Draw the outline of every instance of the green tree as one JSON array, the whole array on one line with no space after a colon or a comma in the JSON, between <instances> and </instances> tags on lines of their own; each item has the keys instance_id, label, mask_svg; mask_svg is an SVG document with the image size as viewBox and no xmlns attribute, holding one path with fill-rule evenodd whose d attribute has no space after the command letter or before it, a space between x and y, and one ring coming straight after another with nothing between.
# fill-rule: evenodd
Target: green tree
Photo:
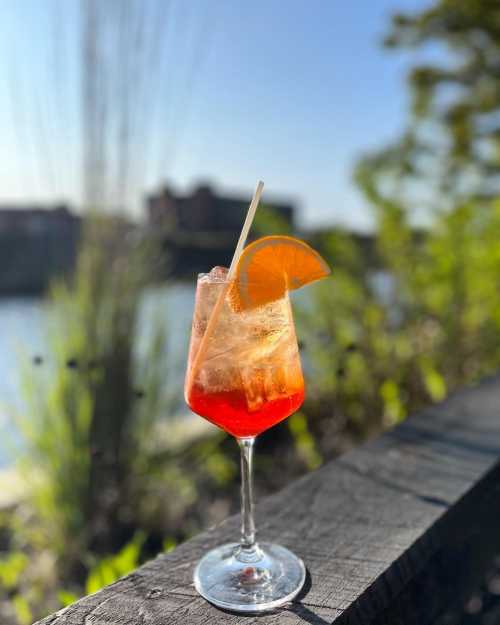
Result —
<instances>
[{"instance_id":1,"label":"green tree","mask_svg":"<svg viewBox=\"0 0 500 625\"><path fill-rule=\"evenodd\" d=\"M312 371L305 410L323 456L333 453L347 430L361 435L398 421L421 406L440 400L449 392L500 368L500 198L500 4L491 0L434 0L432 6L412 15L395 14L385 45L396 50L433 48L433 64L417 64L408 75L412 101L406 128L397 142L364 157L357 166L354 176L375 214L375 262L368 260L355 236L338 232L326 233L316 242L333 268L332 278L314 287L310 303L304 307L305 322L300 334L305 337L306 364ZM390 280L390 287L384 294L376 287L377 271Z\"/></svg>"},{"instance_id":2,"label":"green tree","mask_svg":"<svg viewBox=\"0 0 500 625\"><path fill-rule=\"evenodd\" d=\"M393 16L391 30L385 40L386 47L397 50L416 49L423 52L430 47L438 51L439 62L417 64L409 73L408 81L412 96L412 105L407 129L396 143L369 158L369 164L383 198L401 198L408 209L423 205L433 210L447 208L472 198L487 204L496 198L500 190L500 71L499 67L500 47L500 6L496 0L435 0L429 8L413 14L397 14Z\"/></svg>"},{"instance_id":3,"label":"green tree","mask_svg":"<svg viewBox=\"0 0 500 625\"><path fill-rule=\"evenodd\" d=\"M424 50L428 45L438 46L441 60L430 64L417 64L408 74L412 103L407 128L397 142L362 159L356 170L356 180L375 211L377 227L377 249L384 268L393 277L395 286L392 307L397 313L396 330L409 338L415 357L419 354L423 387L436 396L500 367L498 344L500 337L498 318L500 275L498 233L500 182L500 75L498 62L500 47L500 5L492 0L436 0L432 6L412 15L398 14L392 18L391 31L384 42L388 47L399 50L410 47ZM425 223L425 230L416 230L416 223Z\"/></svg>"}]
</instances>

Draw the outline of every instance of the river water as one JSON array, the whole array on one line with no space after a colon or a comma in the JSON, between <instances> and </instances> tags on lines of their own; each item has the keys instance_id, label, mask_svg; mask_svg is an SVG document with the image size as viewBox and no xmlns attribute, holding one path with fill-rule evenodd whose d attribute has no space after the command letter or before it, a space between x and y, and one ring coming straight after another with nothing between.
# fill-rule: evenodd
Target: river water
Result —
<instances>
[{"instance_id":1,"label":"river water","mask_svg":"<svg viewBox=\"0 0 500 625\"><path fill-rule=\"evenodd\" d=\"M12 463L16 440L16 430L14 422L14 413L23 409L20 378L21 361L32 360L37 356L44 357L46 350L46 327L50 311L47 304L41 298L10 297L0 299L0 469ZM144 295L141 307L140 324L140 337L146 337L151 324L151 315L163 310L167 320L169 344L169 362L173 375L170 384L181 393L189 336L189 331L194 303L194 285L175 283L163 289L148 292ZM34 376L38 370L33 366Z\"/></svg>"}]
</instances>

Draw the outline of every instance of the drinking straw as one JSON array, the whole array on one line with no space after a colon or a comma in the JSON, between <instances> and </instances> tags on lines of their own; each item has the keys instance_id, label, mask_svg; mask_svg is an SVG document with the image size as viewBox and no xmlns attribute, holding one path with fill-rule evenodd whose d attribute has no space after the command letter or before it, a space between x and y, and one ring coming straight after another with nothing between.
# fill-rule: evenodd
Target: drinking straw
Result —
<instances>
[{"instance_id":1,"label":"drinking straw","mask_svg":"<svg viewBox=\"0 0 500 625\"><path fill-rule=\"evenodd\" d=\"M228 274L228 280L230 281L233 277L237 265L242 252L258 206L264 185L263 181L259 181L256 188L245 219L231 263Z\"/></svg>"},{"instance_id":2,"label":"drinking straw","mask_svg":"<svg viewBox=\"0 0 500 625\"><path fill-rule=\"evenodd\" d=\"M231 281L234 276L238 262L242 252L257 209L264 185L263 181L259 181L256 188L245 219L231 263L227 276L227 280L224 284L223 288L220 293L210 316L208 322L205 332L201 340L199 348L196 354L191 368L190 379L194 380L196 372L208 347L208 339L215 327L219 315L226 297Z\"/></svg>"}]
</instances>

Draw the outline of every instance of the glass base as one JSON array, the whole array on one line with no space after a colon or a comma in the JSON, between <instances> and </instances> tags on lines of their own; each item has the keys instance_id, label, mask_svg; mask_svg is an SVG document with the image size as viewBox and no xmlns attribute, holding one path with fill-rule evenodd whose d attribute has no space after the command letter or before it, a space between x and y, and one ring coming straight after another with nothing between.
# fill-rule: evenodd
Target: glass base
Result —
<instances>
[{"instance_id":1,"label":"glass base","mask_svg":"<svg viewBox=\"0 0 500 625\"><path fill-rule=\"evenodd\" d=\"M237 612L253 613L270 610L284 604L294 598L300 592L305 580L305 568L302 560L287 549L278 545L265 543L249 549L242 548L239 544L234 543L218 547L207 553L199 562L194 573L194 581L196 589L206 600L221 608Z\"/></svg>"}]
</instances>

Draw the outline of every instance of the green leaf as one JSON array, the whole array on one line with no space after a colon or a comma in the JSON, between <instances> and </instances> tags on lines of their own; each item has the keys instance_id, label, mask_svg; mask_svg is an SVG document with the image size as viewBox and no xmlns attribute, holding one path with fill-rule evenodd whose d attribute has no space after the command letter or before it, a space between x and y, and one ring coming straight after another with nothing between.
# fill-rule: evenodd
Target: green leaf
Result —
<instances>
[{"instance_id":1,"label":"green leaf","mask_svg":"<svg viewBox=\"0 0 500 625\"><path fill-rule=\"evenodd\" d=\"M58 590L58 598L63 607L66 607L79 599L79 596L75 593L71 591L63 590Z\"/></svg>"},{"instance_id":2,"label":"green leaf","mask_svg":"<svg viewBox=\"0 0 500 625\"><path fill-rule=\"evenodd\" d=\"M309 470L313 470L322 464L322 457L317 449L315 441L309 430L306 417L302 412L295 412L288 420L289 429L294 439L297 450Z\"/></svg>"},{"instance_id":3,"label":"green leaf","mask_svg":"<svg viewBox=\"0 0 500 625\"><path fill-rule=\"evenodd\" d=\"M403 420L407 414L403 403L400 397L400 390L397 384L394 380L385 380L380 389L380 394L384 402L384 411L387 425L393 425Z\"/></svg>"},{"instance_id":4,"label":"green leaf","mask_svg":"<svg viewBox=\"0 0 500 625\"><path fill-rule=\"evenodd\" d=\"M88 575L85 588L86 594L92 594L104 587L114 582L121 577L138 567L140 551L145 540L145 536L142 532L138 532L131 541L120 550L117 554L105 557L98 562L91 570Z\"/></svg>"},{"instance_id":5,"label":"green leaf","mask_svg":"<svg viewBox=\"0 0 500 625\"><path fill-rule=\"evenodd\" d=\"M15 595L12 600L19 625L30 625L33 620L33 616L28 602L25 598L20 595Z\"/></svg>"},{"instance_id":6,"label":"green leaf","mask_svg":"<svg viewBox=\"0 0 500 625\"><path fill-rule=\"evenodd\" d=\"M443 377L431 364L428 363L423 366L423 377L425 386L429 394L433 401L440 401L445 398L447 391L445 381Z\"/></svg>"},{"instance_id":7,"label":"green leaf","mask_svg":"<svg viewBox=\"0 0 500 625\"><path fill-rule=\"evenodd\" d=\"M177 542L172 537L168 537L164 539L163 544L163 552L168 553L175 549L176 545L177 547Z\"/></svg>"},{"instance_id":8,"label":"green leaf","mask_svg":"<svg viewBox=\"0 0 500 625\"><path fill-rule=\"evenodd\" d=\"M13 552L0 560L0 583L5 589L9 590L14 588L17 586L19 579L27 567L29 562L28 557L22 552Z\"/></svg>"}]
</instances>

